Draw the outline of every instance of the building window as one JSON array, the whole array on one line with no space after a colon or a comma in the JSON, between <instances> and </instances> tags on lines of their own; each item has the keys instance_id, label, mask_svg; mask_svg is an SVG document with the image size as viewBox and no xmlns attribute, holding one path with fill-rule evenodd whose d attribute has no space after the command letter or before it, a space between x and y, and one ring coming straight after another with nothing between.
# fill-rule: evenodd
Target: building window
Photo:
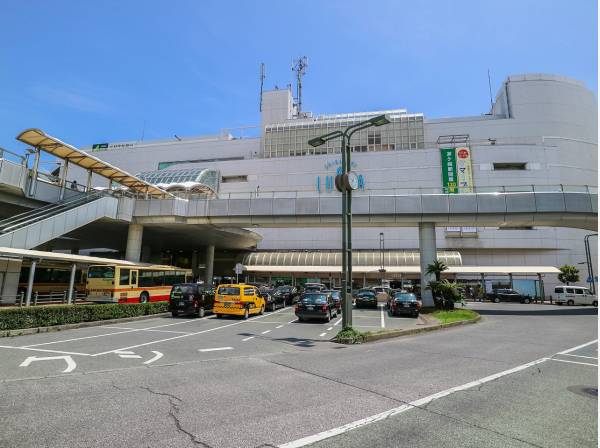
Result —
<instances>
[{"instance_id":1,"label":"building window","mask_svg":"<svg viewBox=\"0 0 600 448\"><path fill-rule=\"evenodd\" d=\"M493 169L496 170L526 170L527 168L527 163L521 162L503 162L499 163L493 163Z\"/></svg>"},{"instance_id":2,"label":"building window","mask_svg":"<svg viewBox=\"0 0 600 448\"><path fill-rule=\"evenodd\" d=\"M535 228L532 226L506 226L502 227L498 227L498 230L532 230Z\"/></svg>"},{"instance_id":3,"label":"building window","mask_svg":"<svg viewBox=\"0 0 600 448\"><path fill-rule=\"evenodd\" d=\"M222 183L231 183L248 182L248 180L247 175L239 175L237 176L222 176Z\"/></svg>"}]
</instances>

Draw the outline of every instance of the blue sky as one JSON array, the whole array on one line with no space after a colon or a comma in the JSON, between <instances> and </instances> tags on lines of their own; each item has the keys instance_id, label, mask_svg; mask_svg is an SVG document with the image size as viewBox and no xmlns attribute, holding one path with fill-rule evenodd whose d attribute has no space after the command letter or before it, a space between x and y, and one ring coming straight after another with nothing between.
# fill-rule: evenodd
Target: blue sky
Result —
<instances>
[{"instance_id":1,"label":"blue sky","mask_svg":"<svg viewBox=\"0 0 600 448\"><path fill-rule=\"evenodd\" d=\"M100 142L139 140L145 127L145 139L214 134L222 128L258 124L259 63L266 63L266 88L292 83L291 60L306 54L310 63L304 81L303 109L319 113L336 113L404 107L413 112L424 112L427 117L480 114L489 108L487 69L491 69L493 93L508 74L531 72L554 73L579 78L597 93L597 6L594 0L413 1L381 0L374 2L348 0L262 1L151 0L139 1L3 1L0 22L0 146L10 149L24 148L13 137L23 129L34 126L77 146Z\"/></svg>"}]
</instances>

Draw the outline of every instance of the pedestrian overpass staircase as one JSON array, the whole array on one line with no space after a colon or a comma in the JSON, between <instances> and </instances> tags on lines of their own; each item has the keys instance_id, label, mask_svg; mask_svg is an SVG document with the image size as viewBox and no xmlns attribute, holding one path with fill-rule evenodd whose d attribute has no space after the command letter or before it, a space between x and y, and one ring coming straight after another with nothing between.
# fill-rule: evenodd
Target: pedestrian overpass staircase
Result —
<instances>
[{"instance_id":1,"label":"pedestrian overpass staircase","mask_svg":"<svg viewBox=\"0 0 600 448\"><path fill-rule=\"evenodd\" d=\"M106 217L116 219L118 206L118 199L100 191L87 194L83 194L72 199L47 205L0 221L0 247L6 247L26 249L31 249L74 230L96 220Z\"/></svg>"}]
</instances>

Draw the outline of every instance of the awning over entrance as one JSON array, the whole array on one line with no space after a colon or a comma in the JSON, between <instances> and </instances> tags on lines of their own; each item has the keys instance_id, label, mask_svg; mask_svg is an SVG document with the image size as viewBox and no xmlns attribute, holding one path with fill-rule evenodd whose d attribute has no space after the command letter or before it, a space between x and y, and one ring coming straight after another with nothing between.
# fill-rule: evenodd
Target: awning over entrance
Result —
<instances>
[{"instance_id":1,"label":"awning over entrance","mask_svg":"<svg viewBox=\"0 0 600 448\"><path fill-rule=\"evenodd\" d=\"M97 174L129 188L130 190L155 196L165 196L172 197L173 195L139 178L72 146L44 133L42 130L32 128L21 132L16 139L27 144L65 160L73 164Z\"/></svg>"},{"instance_id":2,"label":"awning over entrance","mask_svg":"<svg viewBox=\"0 0 600 448\"><path fill-rule=\"evenodd\" d=\"M80 255L33 250L9 248L5 247L0 247L0 258L7 258L27 260L38 260L60 262L65 262L81 264L108 265L114 264L135 266L140 264L129 261Z\"/></svg>"}]
</instances>

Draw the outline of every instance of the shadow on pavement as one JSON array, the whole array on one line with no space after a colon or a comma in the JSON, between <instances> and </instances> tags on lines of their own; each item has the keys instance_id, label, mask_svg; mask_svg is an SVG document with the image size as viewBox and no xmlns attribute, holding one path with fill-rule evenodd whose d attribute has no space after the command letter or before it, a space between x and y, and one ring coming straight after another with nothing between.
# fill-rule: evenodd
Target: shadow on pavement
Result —
<instances>
[{"instance_id":1,"label":"shadow on pavement","mask_svg":"<svg viewBox=\"0 0 600 448\"><path fill-rule=\"evenodd\" d=\"M569 315L567 316L576 315L598 315L598 309L589 307L582 308L566 307L566 306L562 309L540 310L505 310L483 309L474 310L481 315L503 315L526 316L552 316Z\"/></svg>"}]
</instances>

